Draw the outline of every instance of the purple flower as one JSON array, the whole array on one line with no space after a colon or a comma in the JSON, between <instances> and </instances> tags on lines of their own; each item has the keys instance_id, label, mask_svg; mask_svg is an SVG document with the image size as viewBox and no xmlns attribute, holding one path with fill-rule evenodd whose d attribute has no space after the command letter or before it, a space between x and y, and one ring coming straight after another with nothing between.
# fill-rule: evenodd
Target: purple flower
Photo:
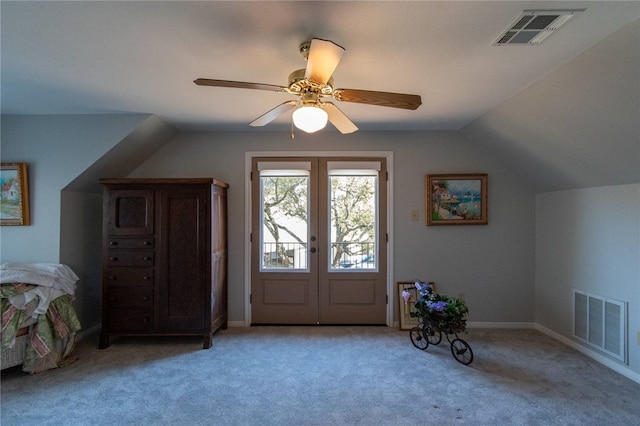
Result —
<instances>
[{"instance_id":1,"label":"purple flower","mask_svg":"<svg viewBox=\"0 0 640 426\"><path fill-rule=\"evenodd\" d=\"M444 301L439 301L435 302L428 302L427 305L428 308L433 310L437 312L441 312L447 307L447 303Z\"/></svg>"}]
</instances>

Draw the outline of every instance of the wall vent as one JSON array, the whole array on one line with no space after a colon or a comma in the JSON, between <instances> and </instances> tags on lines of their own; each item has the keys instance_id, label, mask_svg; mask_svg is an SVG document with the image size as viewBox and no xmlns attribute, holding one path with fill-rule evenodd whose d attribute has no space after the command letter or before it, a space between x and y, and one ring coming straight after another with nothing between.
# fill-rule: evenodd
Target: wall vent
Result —
<instances>
[{"instance_id":1,"label":"wall vent","mask_svg":"<svg viewBox=\"0 0 640 426\"><path fill-rule=\"evenodd\" d=\"M574 312L573 337L627 364L627 303L611 299L574 289Z\"/></svg>"},{"instance_id":2,"label":"wall vent","mask_svg":"<svg viewBox=\"0 0 640 426\"><path fill-rule=\"evenodd\" d=\"M572 10L524 10L522 15L497 39L494 45L537 45L541 43L577 14L584 11L586 9L576 9Z\"/></svg>"}]
</instances>

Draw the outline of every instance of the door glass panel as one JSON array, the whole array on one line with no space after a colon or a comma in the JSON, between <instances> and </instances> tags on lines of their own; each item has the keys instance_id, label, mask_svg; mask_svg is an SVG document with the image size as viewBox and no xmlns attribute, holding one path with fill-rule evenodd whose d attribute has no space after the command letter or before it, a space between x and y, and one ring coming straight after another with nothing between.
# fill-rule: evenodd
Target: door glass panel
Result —
<instances>
[{"instance_id":1,"label":"door glass panel","mask_svg":"<svg viewBox=\"0 0 640 426\"><path fill-rule=\"evenodd\" d=\"M261 270L308 271L308 265L309 207L309 170L274 170L260 170L261 200L262 204L261 219L261 254Z\"/></svg>"},{"instance_id":2,"label":"door glass panel","mask_svg":"<svg viewBox=\"0 0 640 426\"><path fill-rule=\"evenodd\" d=\"M378 242L377 225L378 221L377 198L378 170L342 170L338 169L329 171L329 203L330 233L329 250L330 256L328 269L344 271L370 270L374 271L378 270L377 257L377 246Z\"/></svg>"}]
</instances>

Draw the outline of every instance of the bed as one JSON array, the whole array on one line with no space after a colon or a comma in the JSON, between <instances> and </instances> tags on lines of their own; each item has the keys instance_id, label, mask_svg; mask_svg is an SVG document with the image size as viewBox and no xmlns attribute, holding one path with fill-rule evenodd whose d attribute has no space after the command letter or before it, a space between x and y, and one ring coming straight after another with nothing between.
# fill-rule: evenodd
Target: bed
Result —
<instances>
[{"instance_id":1,"label":"bed","mask_svg":"<svg viewBox=\"0 0 640 426\"><path fill-rule=\"evenodd\" d=\"M29 373L36 373L63 366L72 360L71 354L75 345L76 334L81 328L77 315L72 305L78 279L77 275L66 265L51 263L5 263L0 265L0 296L2 355L2 369L22 364L22 370Z\"/></svg>"}]
</instances>

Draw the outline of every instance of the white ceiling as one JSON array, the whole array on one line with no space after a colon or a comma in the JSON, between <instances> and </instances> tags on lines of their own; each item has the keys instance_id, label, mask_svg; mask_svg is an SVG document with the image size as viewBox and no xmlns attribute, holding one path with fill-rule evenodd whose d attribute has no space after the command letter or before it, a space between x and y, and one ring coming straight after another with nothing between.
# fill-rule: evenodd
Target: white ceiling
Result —
<instances>
[{"instance_id":1,"label":"white ceiling","mask_svg":"<svg viewBox=\"0 0 640 426\"><path fill-rule=\"evenodd\" d=\"M297 50L300 43L313 37L328 38L347 49L334 75L335 87L419 94L424 104L416 111L347 103L337 103L361 130L456 130L491 111L565 63L640 16L639 2L547 1L463 1L313 2L230 1L54 2L0 2L1 25L1 105L3 114L48 114L151 113L182 130L250 130L249 122L292 96L262 91L195 86L193 80L198 77L286 85L289 73L306 65ZM587 8L540 46L492 46L493 42L527 9L572 9ZM289 115L267 126L270 131L288 126Z\"/></svg>"}]
</instances>

